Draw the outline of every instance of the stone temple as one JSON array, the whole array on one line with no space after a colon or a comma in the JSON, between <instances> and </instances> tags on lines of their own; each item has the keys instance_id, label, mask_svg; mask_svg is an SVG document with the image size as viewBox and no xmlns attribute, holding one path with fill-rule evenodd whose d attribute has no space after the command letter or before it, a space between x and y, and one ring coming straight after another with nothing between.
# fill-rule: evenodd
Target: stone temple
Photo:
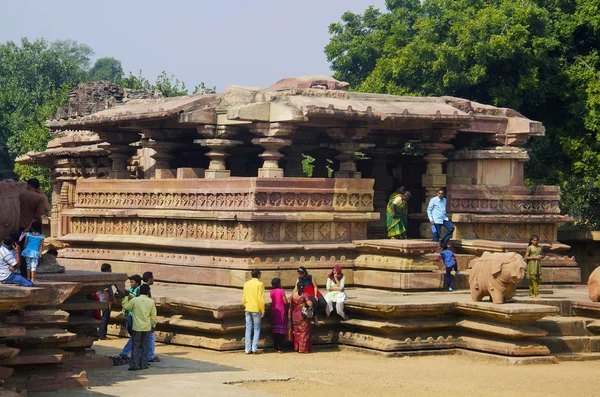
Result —
<instances>
[{"instance_id":1,"label":"stone temple","mask_svg":"<svg viewBox=\"0 0 600 397\"><path fill-rule=\"evenodd\" d=\"M59 260L70 271L99 271L101 263L110 262L115 272L134 274L152 270L158 283L152 293L160 308L157 340L220 350L243 349L243 312L240 289L254 268L261 269L266 286L276 276L288 290L295 284L297 266L306 266L322 288L333 264L342 265L350 288L347 305L351 321L329 320L315 331L314 342L374 350L390 356L425 351L466 351L491 354L518 362L553 362L556 358L551 329L542 319L552 315L572 316L575 310L558 299L542 305L530 301L497 305L487 302L472 302L467 295L441 293L420 295L415 292L442 291L444 279L433 250L425 208L439 187L447 187L448 211L456 229L452 242L462 272L468 274L468 262L484 252L524 252L531 234L538 234L545 252L543 285L581 283L581 275L574 258L563 255L569 247L557 241L557 225L571 219L560 214L558 186L524 186L524 164L529 158L523 146L529 138L544 135L544 126L514 111L452 97L405 97L347 91L347 84L322 75L283 79L268 88L230 86L222 93L205 92L191 96L164 98L154 93L130 93L108 83L83 84L72 91L70 102L47 125L54 137L46 151L20 156L18 163L48 166L53 184L51 236L61 248ZM386 240L385 214L388 195L401 183L411 192L408 240ZM121 318L114 311L112 333L124 335ZM457 280L459 288L468 288L464 274ZM268 331L261 346L270 346Z\"/></svg>"}]
</instances>

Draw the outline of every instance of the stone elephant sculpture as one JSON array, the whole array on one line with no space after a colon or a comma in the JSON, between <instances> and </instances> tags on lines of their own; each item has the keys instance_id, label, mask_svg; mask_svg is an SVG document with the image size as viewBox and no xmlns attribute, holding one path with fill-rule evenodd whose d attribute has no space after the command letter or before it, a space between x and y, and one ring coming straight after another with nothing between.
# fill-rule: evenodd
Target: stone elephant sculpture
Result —
<instances>
[{"instance_id":1,"label":"stone elephant sculpture","mask_svg":"<svg viewBox=\"0 0 600 397\"><path fill-rule=\"evenodd\" d=\"M500 304L513 297L516 293L517 286L524 277L526 272L526 264L522 256L514 252L500 253L496 253L484 252L482 256L471 261L471 269L469 277L469 282L472 299L475 301L480 301L486 296L490 296L493 303Z\"/></svg>"},{"instance_id":2,"label":"stone elephant sculpture","mask_svg":"<svg viewBox=\"0 0 600 397\"><path fill-rule=\"evenodd\" d=\"M597 267L590 275L588 281L588 287L589 297L592 301L596 302L600 302L600 267Z\"/></svg>"}]
</instances>

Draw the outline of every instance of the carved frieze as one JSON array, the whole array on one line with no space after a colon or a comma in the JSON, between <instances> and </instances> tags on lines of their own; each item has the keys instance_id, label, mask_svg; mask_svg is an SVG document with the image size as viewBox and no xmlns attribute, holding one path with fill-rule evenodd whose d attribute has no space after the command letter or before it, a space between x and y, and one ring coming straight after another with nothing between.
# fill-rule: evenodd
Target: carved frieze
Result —
<instances>
[{"instance_id":1,"label":"carved frieze","mask_svg":"<svg viewBox=\"0 0 600 397\"><path fill-rule=\"evenodd\" d=\"M362 222L262 222L215 221L183 219L124 218L92 217L72 217L71 222L71 233L78 234L140 236L167 238L249 242L254 241L285 242L291 243L308 241L319 242L342 242L357 239L366 238L366 224Z\"/></svg>"},{"instance_id":2,"label":"carved frieze","mask_svg":"<svg viewBox=\"0 0 600 397\"><path fill-rule=\"evenodd\" d=\"M291 209L321 209L325 210L338 209L368 211L373 209L373 193L305 193L283 192L229 193L195 193L145 192L141 193L129 192L77 192L76 207L83 208L133 208L144 209L148 208L175 209L194 209L203 210L226 209L250 210L256 207Z\"/></svg>"},{"instance_id":3,"label":"carved frieze","mask_svg":"<svg viewBox=\"0 0 600 397\"><path fill-rule=\"evenodd\" d=\"M481 239L504 240L522 240L526 241L534 234L539 236L540 240L545 241L555 241L557 238L557 228L556 224L549 223L545 224L533 223L461 223L455 222L456 229L453 237L459 239Z\"/></svg>"},{"instance_id":4,"label":"carved frieze","mask_svg":"<svg viewBox=\"0 0 600 397\"><path fill-rule=\"evenodd\" d=\"M520 213L527 214L560 213L559 200L519 199L492 199L470 198L461 198L449 200L449 212L502 213Z\"/></svg>"}]
</instances>

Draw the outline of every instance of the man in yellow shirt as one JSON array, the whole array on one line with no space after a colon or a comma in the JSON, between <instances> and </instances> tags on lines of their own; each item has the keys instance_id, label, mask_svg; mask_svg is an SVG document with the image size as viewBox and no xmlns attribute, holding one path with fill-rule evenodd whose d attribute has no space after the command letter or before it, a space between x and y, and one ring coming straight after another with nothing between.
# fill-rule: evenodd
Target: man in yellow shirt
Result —
<instances>
[{"instance_id":1,"label":"man in yellow shirt","mask_svg":"<svg viewBox=\"0 0 600 397\"><path fill-rule=\"evenodd\" d=\"M251 271L252 279L246 282L243 287L243 292L242 303L245 309L245 354L258 353L258 343L260 335L260 330L261 318L264 317L265 308L264 295L264 284L259 281L261 274L260 270L256 269Z\"/></svg>"},{"instance_id":2,"label":"man in yellow shirt","mask_svg":"<svg viewBox=\"0 0 600 397\"><path fill-rule=\"evenodd\" d=\"M132 371L148 368L148 356L150 336L156 325L157 321L157 313L155 303L149 296L150 288L148 284L142 284L139 290L139 296L133 298L129 295L123 300L122 304L123 310L132 310L133 324L132 328L133 330L132 342L133 346L132 353L131 362L129 370Z\"/></svg>"}]
</instances>

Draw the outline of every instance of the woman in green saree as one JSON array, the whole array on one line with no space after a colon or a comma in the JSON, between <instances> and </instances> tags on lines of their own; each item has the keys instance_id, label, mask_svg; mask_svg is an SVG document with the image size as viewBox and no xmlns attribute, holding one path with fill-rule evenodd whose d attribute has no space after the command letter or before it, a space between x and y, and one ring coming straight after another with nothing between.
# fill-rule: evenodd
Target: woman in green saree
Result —
<instances>
[{"instance_id":1,"label":"woman in green saree","mask_svg":"<svg viewBox=\"0 0 600 397\"><path fill-rule=\"evenodd\" d=\"M408 201L411 197L411 193L404 190L404 186L400 186L390 195L387 206L386 217L386 221L388 238L396 239L401 238L407 238L407 225Z\"/></svg>"}]
</instances>

